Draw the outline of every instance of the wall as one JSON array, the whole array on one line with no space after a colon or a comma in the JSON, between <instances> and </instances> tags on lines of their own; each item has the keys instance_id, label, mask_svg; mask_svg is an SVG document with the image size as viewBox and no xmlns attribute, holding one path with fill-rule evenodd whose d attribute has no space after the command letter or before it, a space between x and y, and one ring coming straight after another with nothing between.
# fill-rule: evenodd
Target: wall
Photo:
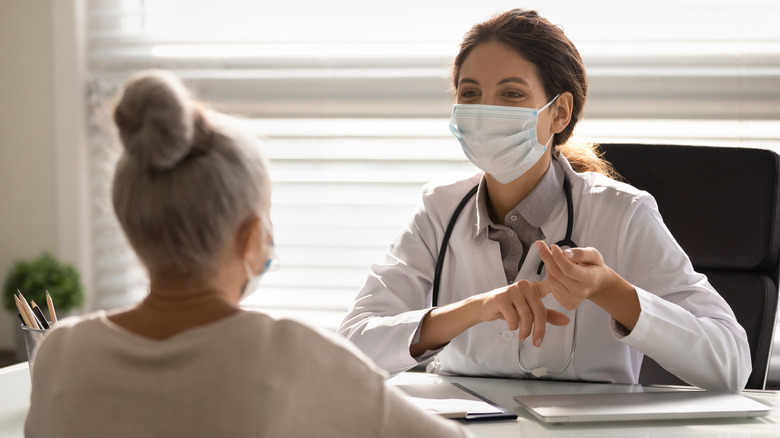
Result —
<instances>
[{"instance_id":1,"label":"wall","mask_svg":"<svg viewBox=\"0 0 780 438\"><path fill-rule=\"evenodd\" d=\"M0 0L0 278L4 278L13 261L37 256L45 249L57 255L57 204L56 189L54 97L53 77L54 47L52 28L51 0ZM0 310L0 351L14 347L13 324L17 315Z\"/></svg>"}]
</instances>

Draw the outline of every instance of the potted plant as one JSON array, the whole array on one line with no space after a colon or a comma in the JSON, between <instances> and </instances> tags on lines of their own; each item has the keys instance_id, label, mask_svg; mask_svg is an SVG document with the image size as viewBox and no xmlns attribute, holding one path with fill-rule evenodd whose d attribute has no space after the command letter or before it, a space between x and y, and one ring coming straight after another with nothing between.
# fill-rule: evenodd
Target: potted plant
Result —
<instances>
[{"instance_id":1,"label":"potted plant","mask_svg":"<svg viewBox=\"0 0 780 438\"><path fill-rule=\"evenodd\" d=\"M17 359L24 360L26 356L24 343L18 328L19 322L16 316L18 312L14 299L14 294L19 290L29 302L34 301L43 310L47 308L46 293L48 291L58 315L64 315L74 310L84 302L85 296L85 291L78 272L74 267L62 263L45 251L40 257L29 261L16 261L9 270L3 284L2 291L4 308L14 314L14 330L17 334Z\"/></svg>"}]
</instances>

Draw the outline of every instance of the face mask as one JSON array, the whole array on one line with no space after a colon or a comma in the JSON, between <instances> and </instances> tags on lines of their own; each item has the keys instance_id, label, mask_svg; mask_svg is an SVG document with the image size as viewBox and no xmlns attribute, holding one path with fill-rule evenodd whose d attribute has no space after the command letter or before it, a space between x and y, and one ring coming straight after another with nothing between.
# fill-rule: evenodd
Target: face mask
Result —
<instances>
[{"instance_id":1,"label":"face mask","mask_svg":"<svg viewBox=\"0 0 780 438\"><path fill-rule=\"evenodd\" d=\"M263 268L259 274L253 274L251 268L248 263L244 260L244 266L248 279L244 285L241 291L241 299L243 299L250 295L258 289L260 280L265 272L267 272L272 263L273 258L269 257L266 261Z\"/></svg>"},{"instance_id":2,"label":"face mask","mask_svg":"<svg viewBox=\"0 0 780 438\"><path fill-rule=\"evenodd\" d=\"M541 158L553 138L554 133L544 146L537 141L537 132L538 114L551 105L559 96L555 97L540 109L517 107L474 104L454 104L450 124L450 130L460 143L465 154L473 164L503 184L508 183L520 177Z\"/></svg>"},{"instance_id":3,"label":"face mask","mask_svg":"<svg viewBox=\"0 0 780 438\"><path fill-rule=\"evenodd\" d=\"M258 289L260 280L265 272L267 272L271 267L274 260L273 239L271 236L270 241L271 241L269 254L261 272L254 274L249 264L245 261L243 262L245 271L247 275L247 280L242 287L240 299L243 299L255 292ZM262 221L264 230L272 230L270 222L267 218L263 218Z\"/></svg>"}]
</instances>

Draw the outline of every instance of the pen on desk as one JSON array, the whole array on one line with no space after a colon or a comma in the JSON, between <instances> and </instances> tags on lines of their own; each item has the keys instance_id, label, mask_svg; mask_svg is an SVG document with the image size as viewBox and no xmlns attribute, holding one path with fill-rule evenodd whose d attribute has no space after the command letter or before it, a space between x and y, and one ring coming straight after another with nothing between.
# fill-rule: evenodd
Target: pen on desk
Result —
<instances>
[{"instance_id":1,"label":"pen on desk","mask_svg":"<svg viewBox=\"0 0 780 438\"><path fill-rule=\"evenodd\" d=\"M31 328L31 324L26 312L18 296L14 295L14 299L17 307L19 309L19 313L22 318L24 325Z\"/></svg>"},{"instance_id":2,"label":"pen on desk","mask_svg":"<svg viewBox=\"0 0 780 438\"><path fill-rule=\"evenodd\" d=\"M30 327L35 329L39 329L41 328L37 321L37 319L31 309L26 299L21 292L17 290L19 298L22 304L29 319Z\"/></svg>"},{"instance_id":3,"label":"pen on desk","mask_svg":"<svg viewBox=\"0 0 780 438\"><path fill-rule=\"evenodd\" d=\"M46 293L46 297L47 305L49 312L52 326L57 323L57 318L53 302L47 289Z\"/></svg>"},{"instance_id":4,"label":"pen on desk","mask_svg":"<svg viewBox=\"0 0 780 438\"><path fill-rule=\"evenodd\" d=\"M32 310L36 317L37 317L38 321L43 329L48 329L50 328L50 324L49 324L40 308L34 301L35 300L31 300L31 304Z\"/></svg>"}]
</instances>

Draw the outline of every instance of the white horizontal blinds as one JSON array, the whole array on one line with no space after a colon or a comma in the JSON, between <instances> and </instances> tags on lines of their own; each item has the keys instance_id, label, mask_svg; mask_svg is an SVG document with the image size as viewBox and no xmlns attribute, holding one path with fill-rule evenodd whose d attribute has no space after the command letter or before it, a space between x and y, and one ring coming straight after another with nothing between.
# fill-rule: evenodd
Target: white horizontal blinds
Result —
<instances>
[{"instance_id":1,"label":"white horizontal blinds","mask_svg":"<svg viewBox=\"0 0 780 438\"><path fill-rule=\"evenodd\" d=\"M265 140L275 181L273 213L281 270L267 274L260 293L250 298L246 305L290 312L327 327L336 325L373 262L382 260L384 248L409 217L424 182L469 173L470 168L446 128L451 106L448 70L463 33L477 21L518 5L516 1L486 1L457 4L447 1L405 1L381 2L298 0L271 2L228 0L87 0L93 108L102 108L131 71L155 67L171 69L185 79L196 95L224 111L245 116ZM586 117L574 134L580 137L611 140L624 138L716 144L743 143L777 146L780 132L780 28L773 22L780 14L780 3L772 0L732 2L658 0L649 4L611 0L583 2L546 0L522 3L561 25L580 50L587 65L591 87ZM105 134L93 136L91 161L93 170L96 283L101 290L95 306L137 299L145 287L143 274L119 233L108 198L112 147Z\"/></svg>"},{"instance_id":2,"label":"white horizontal blinds","mask_svg":"<svg viewBox=\"0 0 780 438\"><path fill-rule=\"evenodd\" d=\"M88 90L88 133L89 179L91 227L93 285L95 289L88 297L88 306L93 309L107 309L120 307L139 300L144 296L148 288L148 281L144 271L127 242L114 214L111 199L111 184L115 163L121 150L111 127L111 98L119 89L114 85L99 79L93 79Z\"/></svg>"},{"instance_id":3,"label":"white horizontal blinds","mask_svg":"<svg viewBox=\"0 0 780 438\"><path fill-rule=\"evenodd\" d=\"M328 1L251 2L102 0L103 10L92 18L102 29L90 40L95 49L91 65L118 82L129 69L166 66L199 83L200 96L226 105L220 108L253 116L292 117L352 117L356 116L447 117L449 109L448 70L461 36L471 24L495 12L517 6L509 0L455 6L442 2L395 2L378 10L376 2ZM649 4L604 0L591 2L555 1L523 3L559 24L576 43L586 61L591 87L585 122L576 135L599 139L640 138L732 143L740 141L772 146L780 131L780 32L773 19L780 15L780 3L772 1L722 2L663 0ZM112 3L123 12L109 12ZM679 121L692 122L681 130Z\"/></svg>"},{"instance_id":4,"label":"white horizontal blinds","mask_svg":"<svg viewBox=\"0 0 780 438\"><path fill-rule=\"evenodd\" d=\"M577 45L586 63L590 86L585 122L581 124L575 135L604 141L630 139L711 144L745 143L777 148L780 133L780 29L773 23L780 13L780 3L772 1L727 2L662 0L652 3L608 1L581 3L565 10L561 2L553 2L549 16L554 21L560 23Z\"/></svg>"}]
</instances>

